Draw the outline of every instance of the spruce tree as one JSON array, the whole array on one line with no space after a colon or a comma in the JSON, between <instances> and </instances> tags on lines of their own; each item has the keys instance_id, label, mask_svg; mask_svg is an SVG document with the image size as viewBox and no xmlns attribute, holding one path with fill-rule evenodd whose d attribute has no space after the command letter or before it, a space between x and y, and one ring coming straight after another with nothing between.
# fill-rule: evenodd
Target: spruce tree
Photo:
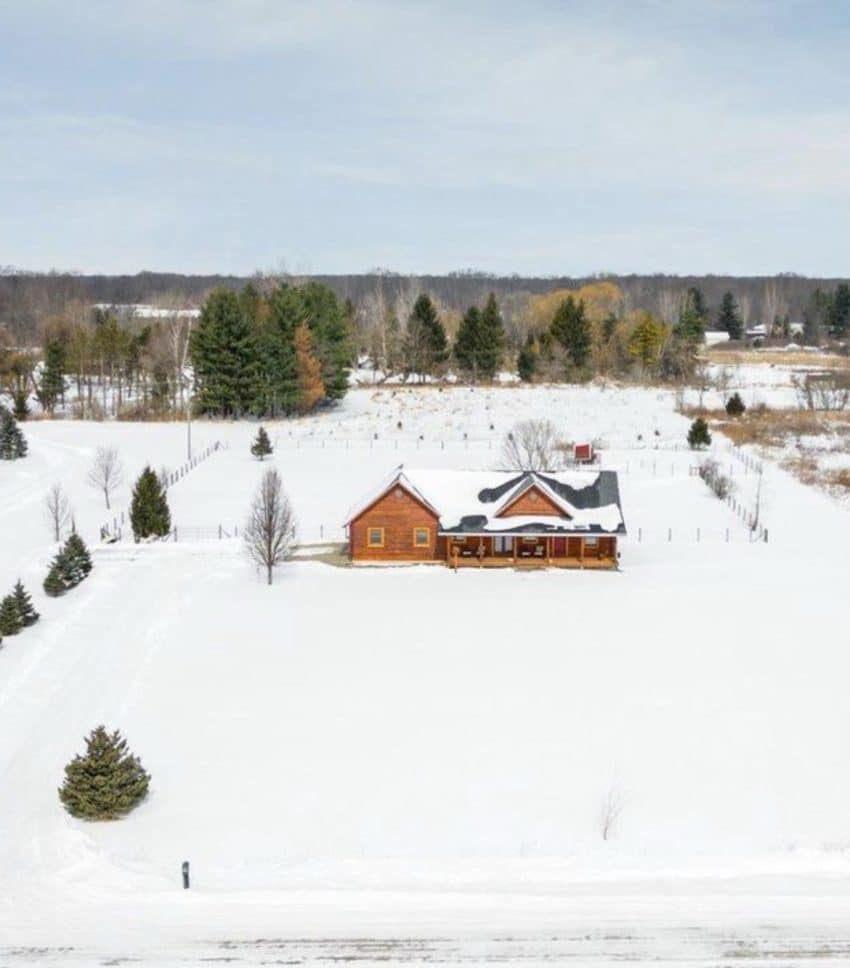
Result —
<instances>
[{"instance_id":1,"label":"spruce tree","mask_svg":"<svg viewBox=\"0 0 850 968\"><path fill-rule=\"evenodd\" d=\"M28 405L28 396L26 390L18 388L13 392L13 413L17 421L25 421L30 415L30 409Z\"/></svg>"},{"instance_id":2,"label":"spruce tree","mask_svg":"<svg viewBox=\"0 0 850 968\"><path fill-rule=\"evenodd\" d=\"M256 457L262 460L267 456L273 454L273 448L271 444L267 433L264 428L260 426L256 437L250 448L251 454Z\"/></svg>"},{"instance_id":3,"label":"spruce tree","mask_svg":"<svg viewBox=\"0 0 850 968\"><path fill-rule=\"evenodd\" d=\"M201 412L239 417L249 409L256 391L257 367L257 354L254 346L251 321L247 319L238 295L228 290L218 289L211 294L202 308L201 316L190 337L190 350L194 369L196 400Z\"/></svg>"},{"instance_id":4,"label":"spruce tree","mask_svg":"<svg viewBox=\"0 0 850 968\"><path fill-rule=\"evenodd\" d=\"M320 363L324 397L333 402L340 400L348 390L350 369L352 360L352 318L346 306L341 304L335 293L328 286L311 280L297 289L304 309L301 322L307 322L313 342L312 352Z\"/></svg>"},{"instance_id":5,"label":"spruce tree","mask_svg":"<svg viewBox=\"0 0 850 968\"><path fill-rule=\"evenodd\" d=\"M681 307L677 324L674 328L674 335L691 344L701 343L704 339L705 328L708 317L708 311L701 291L696 287L690 287Z\"/></svg>"},{"instance_id":6,"label":"spruce tree","mask_svg":"<svg viewBox=\"0 0 850 968\"><path fill-rule=\"evenodd\" d=\"M591 342L590 324L586 316L583 301L577 301L571 296L567 296L556 309L551 325L552 336L566 351L569 361L577 368L583 367L589 359Z\"/></svg>"},{"instance_id":7,"label":"spruce tree","mask_svg":"<svg viewBox=\"0 0 850 968\"><path fill-rule=\"evenodd\" d=\"M445 330L430 296L423 293L417 299L409 318L406 337L404 342L405 370L408 375L415 374L421 377L435 374L439 366L448 359L448 350Z\"/></svg>"},{"instance_id":8,"label":"spruce tree","mask_svg":"<svg viewBox=\"0 0 850 968\"><path fill-rule=\"evenodd\" d=\"M687 435L687 440L691 449L699 449L711 444L712 438L706 421L703 418L699 417L692 422Z\"/></svg>"},{"instance_id":9,"label":"spruce tree","mask_svg":"<svg viewBox=\"0 0 850 968\"><path fill-rule=\"evenodd\" d=\"M850 286L846 283L839 283L831 299L829 311L829 326L831 335L840 338L845 336L850 328Z\"/></svg>"},{"instance_id":10,"label":"spruce tree","mask_svg":"<svg viewBox=\"0 0 850 968\"><path fill-rule=\"evenodd\" d=\"M54 560L49 569L48 573L43 582L43 588L46 594L51 597L58 597L62 595L67 591L67 587L62 578L59 566L55 560Z\"/></svg>"},{"instance_id":11,"label":"spruce tree","mask_svg":"<svg viewBox=\"0 0 850 968\"><path fill-rule=\"evenodd\" d=\"M517 370L520 380L524 382L532 382L536 373L537 365L537 353L534 346L533 340L530 336L529 339L520 351L517 360Z\"/></svg>"},{"instance_id":12,"label":"spruce tree","mask_svg":"<svg viewBox=\"0 0 850 968\"><path fill-rule=\"evenodd\" d=\"M147 465L134 485L130 513L130 519L134 537L137 542L146 537L168 535L171 529L171 519L165 491L159 479L151 467Z\"/></svg>"},{"instance_id":13,"label":"spruce tree","mask_svg":"<svg viewBox=\"0 0 850 968\"><path fill-rule=\"evenodd\" d=\"M733 418L741 417L747 408L743 401L738 392L735 392L728 400L725 407L727 415Z\"/></svg>"},{"instance_id":14,"label":"spruce tree","mask_svg":"<svg viewBox=\"0 0 850 968\"><path fill-rule=\"evenodd\" d=\"M27 455L28 448L26 439L18 426L14 416L6 407L0 407L0 459L7 460L19 459Z\"/></svg>"},{"instance_id":15,"label":"spruce tree","mask_svg":"<svg viewBox=\"0 0 850 968\"><path fill-rule=\"evenodd\" d=\"M67 584L71 586L77 585L88 576L92 569L92 562L90 554L83 540L76 531L72 531L65 543L61 556L65 570L63 577Z\"/></svg>"},{"instance_id":16,"label":"spruce tree","mask_svg":"<svg viewBox=\"0 0 850 968\"><path fill-rule=\"evenodd\" d=\"M128 813L147 797L150 777L137 757L129 752L126 741L117 730L109 734L103 725L95 728L87 738L85 755L77 755L65 768L64 782L58 793L63 806L74 817L91 821L116 820Z\"/></svg>"},{"instance_id":17,"label":"spruce tree","mask_svg":"<svg viewBox=\"0 0 850 968\"><path fill-rule=\"evenodd\" d=\"M18 634L24 626L22 617L18 609L17 604L13 595L7 595L0 602L0 636L12 636Z\"/></svg>"},{"instance_id":18,"label":"spruce tree","mask_svg":"<svg viewBox=\"0 0 850 968\"><path fill-rule=\"evenodd\" d=\"M461 370L472 375L473 382L478 378L478 349L480 340L481 318L480 312L476 306L472 306L465 313L460 324L455 341L453 350L455 358Z\"/></svg>"},{"instance_id":19,"label":"spruce tree","mask_svg":"<svg viewBox=\"0 0 850 968\"><path fill-rule=\"evenodd\" d=\"M478 375L492 381L502 362L505 342L505 333L500 310L494 294L490 293L480 318L480 325L478 347Z\"/></svg>"},{"instance_id":20,"label":"spruce tree","mask_svg":"<svg viewBox=\"0 0 850 968\"><path fill-rule=\"evenodd\" d=\"M721 331L727 332L732 340L738 340L742 337L743 327L734 296L731 292L726 292L722 299L718 317L718 326Z\"/></svg>"},{"instance_id":21,"label":"spruce tree","mask_svg":"<svg viewBox=\"0 0 850 968\"><path fill-rule=\"evenodd\" d=\"M39 401L48 414L53 415L56 405L65 392L65 381L66 349L63 343L55 338L48 341L45 348L43 369L37 393Z\"/></svg>"},{"instance_id":22,"label":"spruce tree","mask_svg":"<svg viewBox=\"0 0 850 968\"><path fill-rule=\"evenodd\" d=\"M30 595L25 589L21 581L17 580L12 593L24 626L25 628L35 624L39 619L39 614L35 610Z\"/></svg>"}]
</instances>

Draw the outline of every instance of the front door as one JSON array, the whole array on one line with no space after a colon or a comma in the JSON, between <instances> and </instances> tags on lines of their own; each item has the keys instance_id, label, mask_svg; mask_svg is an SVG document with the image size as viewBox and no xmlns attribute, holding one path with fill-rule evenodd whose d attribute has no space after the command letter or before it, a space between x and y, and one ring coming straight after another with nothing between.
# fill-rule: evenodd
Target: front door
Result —
<instances>
[{"instance_id":1,"label":"front door","mask_svg":"<svg viewBox=\"0 0 850 968\"><path fill-rule=\"evenodd\" d=\"M560 536L555 536L553 539L553 557L566 557L567 545L567 538Z\"/></svg>"}]
</instances>

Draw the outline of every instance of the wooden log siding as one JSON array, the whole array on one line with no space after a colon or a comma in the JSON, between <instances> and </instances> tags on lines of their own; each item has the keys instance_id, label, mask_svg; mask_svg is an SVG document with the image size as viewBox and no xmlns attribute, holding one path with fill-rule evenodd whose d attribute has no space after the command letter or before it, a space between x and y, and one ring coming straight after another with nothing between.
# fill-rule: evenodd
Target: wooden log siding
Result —
<instances>
[{"instance_id":1,"label":"wooden log siding","mask_svg":"<svg viewBox=\"0 0 850 968\"><path fill-rule=\"evenodd\" d=\"M524 515L525 516L557 516L568 520L568 516L548 496L539 489L533 486L518 497L499 514L499 518Z\"/></svg>"},{"instance_id":2,"label":"wooden log siding","mask_svg":"<svg viewBox=\"0 0 850 968\"><path fill-rule=\"evenodd\" d=\"M355 560L419 561L444 560L446 555L445 539L438 536L439 520L435 514L403 487L396 485L359 514L349 525L349 545L351 557ZM382 528L384 533L383 546L370 548L368 539L370 528ZM428 529L428 543L424 545L415 545L415 531L418 527Z\"/></svg>"}]
</instances>

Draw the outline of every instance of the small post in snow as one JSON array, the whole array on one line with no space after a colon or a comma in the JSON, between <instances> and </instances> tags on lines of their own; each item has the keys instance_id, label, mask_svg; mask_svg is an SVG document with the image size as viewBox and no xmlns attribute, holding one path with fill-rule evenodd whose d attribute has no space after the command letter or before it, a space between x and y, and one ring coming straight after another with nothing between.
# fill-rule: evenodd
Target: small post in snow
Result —
<instances>
[{"instance_id":1,"label":"small post in snow","mask_svg":"<svg viewBox=\"0 0 850 968\"><path fill-rule=\"evenodd\" d=\"M190 866L188 861L183 861L181 866L183 889L185 890L190 888Z\"/></svg>"}]
</instances>

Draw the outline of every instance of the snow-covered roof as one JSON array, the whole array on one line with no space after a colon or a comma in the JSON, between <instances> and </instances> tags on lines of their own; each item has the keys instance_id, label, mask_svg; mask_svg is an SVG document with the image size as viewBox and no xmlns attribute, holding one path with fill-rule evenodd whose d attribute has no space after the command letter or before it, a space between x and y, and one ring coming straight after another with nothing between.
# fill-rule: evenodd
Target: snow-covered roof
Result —
<instances>
[{"instance_id":1,"label":"snow-covered roof","mask_svg":"<svg viewBox=\"0 0 850 968\"><path fill-rule=\"evenodd\" d=\"M625 533L616 472L607 470L542 472L494 471L466 471L426 468L407 468L402 465L353 508L347 517L346 524L358 517L393 486L401 486L434 512L439 519L442 533L526 532L531 533ZM498 517L499 513L532 486L538 488L563 512L563 516L548 514Z\"/></svg>"}]
</instances>

